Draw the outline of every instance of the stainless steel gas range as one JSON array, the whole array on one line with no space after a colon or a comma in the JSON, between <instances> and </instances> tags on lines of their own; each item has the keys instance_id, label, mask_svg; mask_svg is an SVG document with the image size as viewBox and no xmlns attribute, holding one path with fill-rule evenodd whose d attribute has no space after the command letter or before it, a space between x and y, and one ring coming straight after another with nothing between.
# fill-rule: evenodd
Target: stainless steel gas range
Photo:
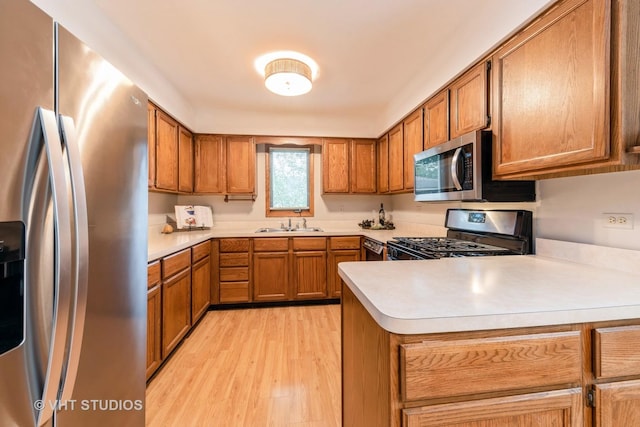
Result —
<instances>
[{"instance_id":1,"label":"stainless steel gas range","mask_svg":"<svg viewBox=\"0 0 640 427\"><path fill-rule=\"evenodd\" d=\"M448 257L512 255L528 254L532 252L532 212L524 210L488 210L448 209L444 223L447 230L446 237L395 237L387 243L388 260L412 260L435 259Z\"/></svg>"}]
</instances>

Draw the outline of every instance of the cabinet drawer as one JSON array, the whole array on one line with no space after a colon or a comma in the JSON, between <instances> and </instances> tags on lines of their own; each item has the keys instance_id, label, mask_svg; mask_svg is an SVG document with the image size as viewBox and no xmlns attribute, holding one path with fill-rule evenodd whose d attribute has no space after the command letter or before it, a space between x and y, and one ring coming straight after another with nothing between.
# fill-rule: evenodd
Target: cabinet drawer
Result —
<instances>
[{"instance_id":1,"label":"cabinet drawer","mask_svg":"<svg viewBox=\"0 0 640 427\"><path fill-rule=\"evenodd\" d=\"M205 257L210 255L211 251L211 245L209 240L192 247L192 264L199 260Z\"/></svg>"},{"instance_id":2,"label":"cabinet drawer","mask_svg":"<svg viewBox=\"0 0 640 427\"><path fill-rule=\"evenodd\" d=\"M298 238L293 238L293 251L306 250L326 250L326 238L322 237L302 237Z\"/></svg>"},{"instance_id":3,"label":"cabinet drawer","mask_svg":"<svg viewBox=\"0 0 640 427\"><path fill-rule=\"evenodd\" d=\"M253 245L254 252L269 251L288 251L288 238L255 238L254 241L254 247Z\"/></svg>"},{"instance_id":4,"label":"cabinet drawer","mask_svg":"<svg viewBox=\"0 0 640 427\"><path fill-rule=\"evenodd\" d=\"M581 380L582 355L581 350L581 337L579 331L564 332L503 337L449 341L437 341L400 345L400 382L402 399L406 401L465 395L528 388L542 386L578 384Z\"/></svg>"},{"instance_id":5,"label":"cabinet drawer","mask_svg":"<svg viewBox=\"0 0 640 427\"><path fill-rule=\"evenodd\" d=\"M191 262L191 249L186 249L182 251L166 257L162 259L162 278L165 279L190 266Z\"/></svg>"},{"instance_id":6,"label":"cabinet drawer","mask_svg":"<svg viewBox=\"0 0 640 427\"><path fill-rule=\"evenodd\" d=\"M608 378L632 375L640 375L640 332L640 325L629 326L598 328L594 330L594 373L597 378Z\"/></svg>"},{"instance_id":7,"label":"cabinet drawer","mask_svg":"<svg viewBox=\"0 0 640 427\"><path fill-rule=\"evenodd\" d=\"M249 277L248 271L248 267L226 267L224 268L220 268L219 275L220 282L229 281L247 281Z\"/></svg>"},{"instance_id":8,"label":"cabinet drawer","mask_svg":"<svg viewBox=\"0 0 640 427\"><path fill-rule=\"evenodd\" d=\"M360 249L360 236L346 236L344 237L329 237L329 249L335 250L336 249Z\"/></svg>"},{"instance_id":9,"label":"cabinet drawer","mask_svg":"<svg viewBox=\"0 0 640 427\"><path fill-rule=\"evenodd\" d=\"M220 252L248 252L250 244L249 243L249 239L219 239L219 248Z\"/></svg>"},{"instance_id":10,"label":"cabinet drawer","mask_svg":"<svg viewBox=\"0 0 640 427\"><path fill-rule=\"evenodd\" d=\"M156 261L148 264L148 289L150 289L161 281L161 270L159 261Z\"/></svg>"},{"instance_id":11,"label":"cabinet drawer","mask_svg":"<svg viewBox=\"0 0 640 427\"><path fill-rule=\"evenodd\" d=\"M247 302L249 301L249 282L229 282L227 283L220 283L220 290L219 288L220 296L220 303Z\"/></svg>"},{"instance_id":12,"label":"cabinet drawer","mask_svg":"<svg viewBox=\"0 0 640 427\"><path fill-rule=\"evenodd\" d=\"M249 257L248 253L225 253L219 255L219 263L220 267L228 267L249 266Z\"/></svg>"}]
</instances>

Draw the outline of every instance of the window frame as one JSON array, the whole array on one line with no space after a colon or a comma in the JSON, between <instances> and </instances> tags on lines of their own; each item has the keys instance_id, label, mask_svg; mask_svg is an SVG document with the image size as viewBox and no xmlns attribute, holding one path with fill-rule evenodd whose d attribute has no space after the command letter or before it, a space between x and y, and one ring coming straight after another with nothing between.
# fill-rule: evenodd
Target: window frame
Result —
<instances>
[{"instance_id":1,"label":"window frame","mask_svg":"<svg viewBox=\"0 0 640 427\"><path fill-rule=\"evenodd\" d=\"M266 217L314 217L314 153L315 145L289 144L265 144L265 213ZM271 195L270 174L271 170L270 165L270 152L271 148L282 149L308 149L309 153L308 185L309 205L308 209L295 210L289 209L271 209L270 203Z\"/></svg>"}]
</instances>

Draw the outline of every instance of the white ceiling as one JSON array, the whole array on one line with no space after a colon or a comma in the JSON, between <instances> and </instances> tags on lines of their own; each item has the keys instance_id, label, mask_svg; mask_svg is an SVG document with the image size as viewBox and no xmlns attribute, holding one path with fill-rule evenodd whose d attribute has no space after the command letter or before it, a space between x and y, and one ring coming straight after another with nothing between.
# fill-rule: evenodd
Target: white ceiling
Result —
<instances>
[{"instance_id":1,"label":"white ceiling","mask_svg":"<svg viewBox=\"0 0 640 427\"><path fill-rule=\"evenodd\" d=\"M91 0L104 15L187 101L196 116L187 119L195 131L262 134L307 135L377 136L546 5L550 0L175 0ZM319 73L309 94L294 98L277 96L267 91L252 63L258 56L274 50L294 50L310 56L319 64Z\"/></svg>"}]
</instances>

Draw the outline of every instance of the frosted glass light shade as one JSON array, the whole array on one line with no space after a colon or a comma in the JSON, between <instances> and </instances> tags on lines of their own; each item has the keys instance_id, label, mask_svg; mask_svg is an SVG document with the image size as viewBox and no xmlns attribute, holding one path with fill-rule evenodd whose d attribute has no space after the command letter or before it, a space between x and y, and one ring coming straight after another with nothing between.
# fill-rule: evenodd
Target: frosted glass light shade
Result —
<instances>
[{"instance_id":1,"label":"frosted glass light shade","mask_svg":"<svg viewBox=\"0 0 640 427\"><path fill-rule=\"evenodd\" d=\"M265 86L274 93L284 96L298 96L309 92L312 87L311 75L312 75L310 67L306 64L294 59L286 58L284 59L277 59L270 62L265 66Z\"/></svg>"}]
</instances>

